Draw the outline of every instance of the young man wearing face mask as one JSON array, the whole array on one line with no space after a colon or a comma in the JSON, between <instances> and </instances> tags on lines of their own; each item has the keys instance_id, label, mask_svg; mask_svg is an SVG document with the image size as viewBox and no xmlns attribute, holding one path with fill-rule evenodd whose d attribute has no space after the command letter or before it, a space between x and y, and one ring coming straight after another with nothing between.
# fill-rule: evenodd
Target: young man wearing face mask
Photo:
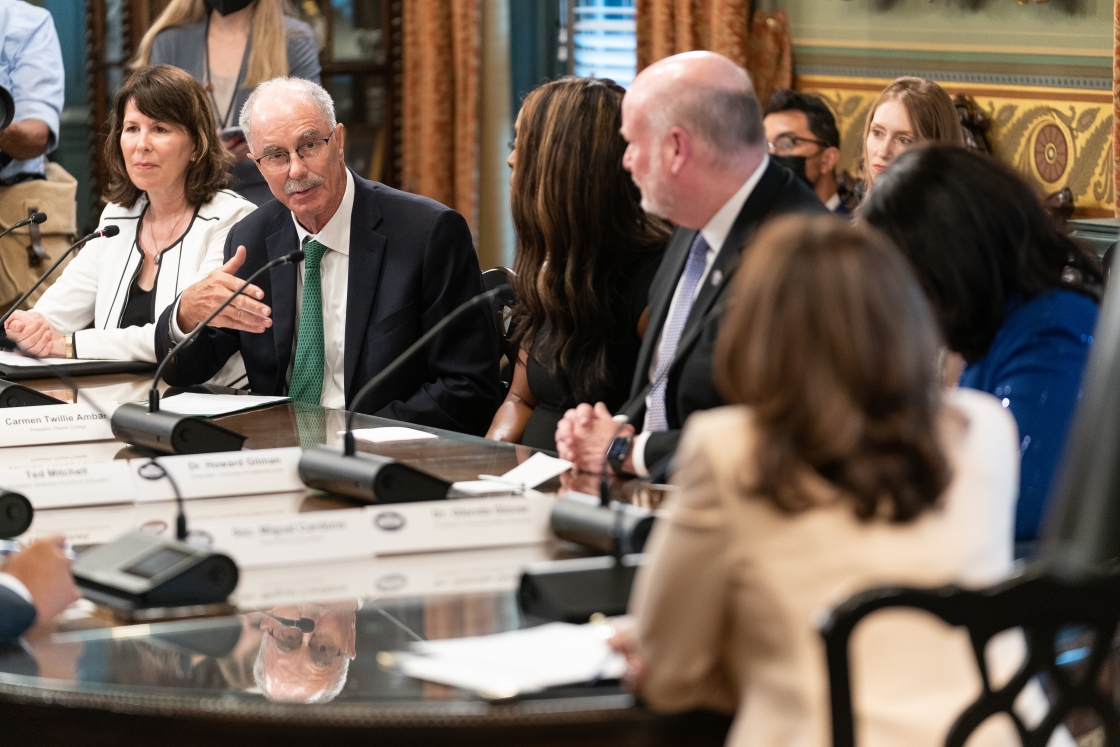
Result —
<instances>
[{"instance_id":1,"label":"young man wearing face mask","mask_svg":"<svg viewBox=\"0 0 1120 747\"><path fill-rule=\"evenodd\" d=\"M764 125L771 158L790 169L808 183L831 212L842 215L850 214L850 203L839 190L834 170L840 158L840 137L834 116L826 104L815 95L784 89L772 93L764 118Z\"/></svg>"},{"instance_id":2,"label":"young man wearing face mask","mask_svg":"<svg viewBox=\"0 0 1120 747\"><path fill-rule=\"evenodd\" d=\"M248 160L248 146L238 125L238 116L250 92L264 81L280 77L296 77L319 83L321 71L316 43L311 28L304 22L283 14L283 0L172 0L142 39L134 66L169 64L187 71L209 91L223 143L233 157L232 173L235 179L234 190L259 206L272 198L268 185L254 164Z\"/></svg>"}]
</instances>

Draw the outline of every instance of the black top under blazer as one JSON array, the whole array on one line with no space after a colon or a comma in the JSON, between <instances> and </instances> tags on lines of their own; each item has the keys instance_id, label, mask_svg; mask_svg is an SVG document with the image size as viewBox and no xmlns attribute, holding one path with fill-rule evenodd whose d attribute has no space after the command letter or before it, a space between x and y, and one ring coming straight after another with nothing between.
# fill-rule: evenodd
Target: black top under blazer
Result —
<instances>
[{"instance_id":1,"label":"black top under blazer","mask_svg":"<svg viewBox=\"0 0 1120 747\"><path fill-rule=\"evenodd\" d=\"M458 212L429 199L393 189L356 176L349 259L344 358L346 403L348 410L357 391L456 307L484 290L479 266L468 224ZM384 382L358 410L401 421L480 435L486 432L500 399L498 384L498 337L490 308L484 305L470 311L429 343L424 351ZM164 379L173 386L197 385L211 379L235 352L241 351L252 392L264 395L286 395L289 363L294 354L298 305L296 264L286 264L273 268L256 281L272 311L273 326L259 334L210 328L168 362ZM229 231L223 253L227 262L240 244L247 248L246 261L237 274L244 279L267 262L301 248L290 210L274 199L244 218ZM171 348L170 317L177 305L171 305L156 324L156 354L161 360Z\"/></svg>"},{"instance_id":2,"label":"black top under blazer","mask_svg":"<svg viewBox=\"0 0 1120 747\"><path fill-rule=\"evenodd\" d=\"M13 591L4 586L0 586L0 642L13 639L23 634L33 623L36 617L36 611L34 607Z\"/></svg>"},{"instance_id":3,"label":"black top under blazer","mask_svg":"<svg viewBox=\"0 0 1120 747\"><path fill-rule=\"evenodd\" d=\"M827 210L810 187L790 170L771 160L737 217L705 280L688 317L681 339L687 342L691 331L724 294L739 261L743 249L760 226L769 219L785 213L828 214ZM669 459L675 452L684 422L693 412L715 408L725 404L717 392L712 376L712 356L719 325L718 317L708 323L700 335L683 349L678 348L675 361L669 371L666 389L666 410L669 430L651 434L646 443L644 455L645 462L655 480L663 478ZM678 227L671 237L661 265L651 285L649 295L649 324L644 336L631 388L631 401L636 407L649 381L649 372L676 287L682 275L691 245L698 231ZM643 404L631 421L640 424L646 412Z\"/></svg>"}]
</instances>

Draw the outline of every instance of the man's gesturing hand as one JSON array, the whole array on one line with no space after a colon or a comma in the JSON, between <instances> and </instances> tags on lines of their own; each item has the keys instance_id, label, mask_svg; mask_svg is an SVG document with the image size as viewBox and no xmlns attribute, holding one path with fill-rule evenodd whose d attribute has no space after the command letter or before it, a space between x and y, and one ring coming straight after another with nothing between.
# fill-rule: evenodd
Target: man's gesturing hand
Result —
<instances>
[{"instance_id":1,"label":"man's gesturing hand","mask_svg":"<svg viewBox=\"0 0 1120 747\"><path fill-rule=\"evenodd\" d=\"M180 330L188 334L240 287L244 281L234 275L245 261L246 247L239 246L235 254L227 263L184 291L180 299L176 321ZM272 325L269 307L258 301L264 297L263 291L255 285L250 285L211 322L211 326L226 328L253 333L261 333Z\"/></svg>"}]
</instances>

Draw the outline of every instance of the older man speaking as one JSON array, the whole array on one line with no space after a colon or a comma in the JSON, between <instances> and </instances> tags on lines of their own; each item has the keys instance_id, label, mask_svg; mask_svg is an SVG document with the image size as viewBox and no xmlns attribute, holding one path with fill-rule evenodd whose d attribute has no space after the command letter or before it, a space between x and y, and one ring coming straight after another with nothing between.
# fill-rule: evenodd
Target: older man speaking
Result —
<instances>
[{"instance_id":1,"label":"older man speaking","mask_svg":"<svg viewBox=\"0 0 1120 747\"><path fill-rule=\"evenodd\" d=\"M675 451L683 423L692 412L723 405L712 378L711 359L719 319L706 319L729 283L745 244L764 221L778 214L797 211L824 213L824 206L806 184L768 157L760 106L747 73L725 57L711 52L691 52L668 57L641 71L623 100L621 133L629 144L622 161L642 193L642 208L677 225L649 294L649 325L644 336L631 393L636 398L649 382L653 386L636 421L643 426L639 434L628 424L613 443L610 438L619 428L603 404L583 404L567 413L556 431L559 454L586 471L599 472L605 456L615 472L654 476ZM699 336L688 333L703 323Z\"/></svg>"},{"instance_id":2,"label":"older man speaking","mask_svg":"<svg viewBox=\"0 0 1120 747\"><path fill-rule=\"evenodd\" d=\"M184 292L157 323L156 350L160 358L236 290L242 279L271 260L302 248L307 256L302 264L275 267L215 319L212 327L168 362L165 379L173 385L195 385L209 380L235 352L241 352L253 393L290 395L294 400L336 408L349 407L358 389L461 303L484 290L470 232L462 216L441 204L354 176L344 164L344 128L336 122L333 101L322 87L303 79L283 78L265 82L250 95L239 117L251 151L275 198L231 228L225 245L226 264ZM476 434L484 434L499 400L497 331L488 310L481 307L435 338L422 355L395 373L360 409L388 418Z\"/></svg>"}]
</instances>

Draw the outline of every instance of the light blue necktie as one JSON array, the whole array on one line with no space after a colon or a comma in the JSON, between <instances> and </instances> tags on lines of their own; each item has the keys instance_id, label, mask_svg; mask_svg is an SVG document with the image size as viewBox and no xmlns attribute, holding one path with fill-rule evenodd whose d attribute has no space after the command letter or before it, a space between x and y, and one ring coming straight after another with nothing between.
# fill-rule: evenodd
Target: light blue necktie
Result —
<instances>
[{"instance_id":1,"label":"light blue necktie","mask_svg":"<svg viewBox=\"0 0 1120 747\"><path fill-rule=\"evenodd\" d=\"M650 392L650 404L646 419L646 430L655 432L668 430L666 405L667 371L673 360L695 298L696 288L705 270L707 253L709 246L699 232L691 246L684 270L678 285L677 302L665 324L660 343L654 377L655 385Z\"/></svg>"}]
</instances>

